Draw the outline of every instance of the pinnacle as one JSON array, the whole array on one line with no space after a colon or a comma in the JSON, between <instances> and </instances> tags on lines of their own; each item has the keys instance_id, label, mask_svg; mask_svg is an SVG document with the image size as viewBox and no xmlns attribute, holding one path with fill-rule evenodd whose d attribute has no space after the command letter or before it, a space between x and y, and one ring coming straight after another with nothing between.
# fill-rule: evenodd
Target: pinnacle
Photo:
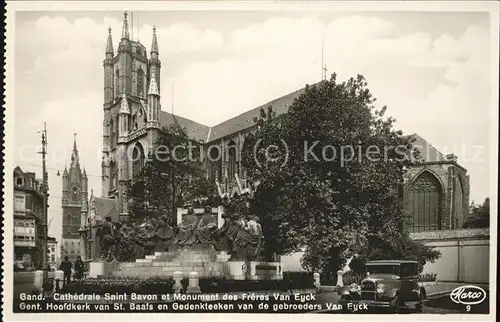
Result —
<instances>
[{"instance_id":1,"label":"pinnacle","mask_svg":"<svg viewBox=\"0 0 500 322\"><path fill-rule=\"evenodd\" d=\"M159 53L158 46L157 38L156 33L156 29L154 25L153 30L153 35L152 40L151 53Z\"/></svg>"},{"instance_id":2,"label":"pinnacle","mask_svg":"<svg viewBox=\"0 0 500 322\"><path fill-rule=\"evenodd\" d=\"M154 70L151 76L150 84L148 92L148 95L159 95L159 93L156 78L156 77Z\"/></svg>"},{"instance_id":3,"label":"pinnacle","mask_svg":"<svg viewBox=\"0 0 500 322\"><path fill-rule=\"evenodd\" d=\"M114 51L113 50L112 38L111 31L111 27L109 27L108 30L108 35L106 49L106 53L111 53L112 55Z\"/></svg>"},{"instance_id":4,"label":"pinnacle","mask_svg":"<svg viewBox=\"0 0 500 322\"><path fill-rule=\"evenodd\" d=\"M127 16L127 12L124 13L124 18L122 32L122 39L129 39L129 32Z\"/></svg>"},{"instance_id":5,"label":"pinnacle","mask_svg":"<svg viewBox=\"0 0 500 322\"><path fill-rule=\"evenodd\" d=\"M128 105L126 93L122 95L122 100L119 112L119 114L130 114L129 106Z\"/></svg>"}]
</instances>

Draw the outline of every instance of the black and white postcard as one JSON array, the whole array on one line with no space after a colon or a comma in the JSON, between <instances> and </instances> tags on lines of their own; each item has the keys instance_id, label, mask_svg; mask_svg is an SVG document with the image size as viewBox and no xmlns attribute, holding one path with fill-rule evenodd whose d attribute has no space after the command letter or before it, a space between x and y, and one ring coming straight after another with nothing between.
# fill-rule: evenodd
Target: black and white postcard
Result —
<instances>
[{"instance_id":1,"label":"black and white postcard","mask_svg":"<svg viewBox=\"0 0 500 322\"><path fill-rule=\"evenodd\" d=\"M446 2L325 1L321 2L71 1L7 1L5 18L6 40L4 83L3 313L8 321L128 320L211 319L383 319L438 320L494 320L496 311L498 158L499 3L494 1Z\"/></svg>"}]
</instances>

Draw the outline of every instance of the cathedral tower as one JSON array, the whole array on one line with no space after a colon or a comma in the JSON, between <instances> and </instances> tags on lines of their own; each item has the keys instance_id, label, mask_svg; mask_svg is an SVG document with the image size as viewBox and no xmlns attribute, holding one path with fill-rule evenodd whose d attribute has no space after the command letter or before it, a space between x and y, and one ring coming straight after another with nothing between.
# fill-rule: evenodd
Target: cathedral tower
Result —
<instances>
[{"instance_id":1,"label":"cathedral tower","mask_svg":"<svg viewBox=\"0 0 500 322\"><path fill-rule=\"evenodd\" d=\"M85 170L81 170L79 162L79 156L76 141L76 133L71 158L71 164L69 170L65 168L63 173L62 204L62 245L63 251L62 256L67 256L74 260L80 254L79 235L79 230L81 223L81 212L82 202L88 198L88 180Z\"/></svg>"},{"instance_id":2,"label":"cathedral tower","mask_svg":"<svg viewBox=\"0 0 500 322\"><path fill-rule=\"evenodd\" d=\"M127 188L129 184L140 172L145 161L145 157L151 150L160 128L160 101L159 76L161 65L159 58L158 42L155 28L153 28L153 37L149 59L146 48L140 43L131 39L127 14L125 12L122 27L121 37L115 54L110 28L108 33L103 64L104 70L104 101L103 108L104 112L103 129L103 156L101 165L102 175L102 197L115 200L115 208L120 212L121 220L129 219L128 206L128 193Z\"/></svg>"}]
</instances>

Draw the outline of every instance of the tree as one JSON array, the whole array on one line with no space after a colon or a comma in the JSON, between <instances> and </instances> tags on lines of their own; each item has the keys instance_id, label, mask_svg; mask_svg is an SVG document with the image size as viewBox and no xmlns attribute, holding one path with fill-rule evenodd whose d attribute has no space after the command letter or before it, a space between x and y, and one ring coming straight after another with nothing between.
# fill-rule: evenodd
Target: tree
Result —
<instances>
[{"instance_id":1,"label":"tree","mask_svg":"<svg viewBox=\"0 0 500 322\"><path fill-rule=\"evenodd\" d=\"M130 207L134 219L138 221L143 218L166 213L171 215L172 219L176 217L176 208L215 194L215 187L208 182L204 175L203 158L199 144L188 137L186 130L175 124L168 127L164 127L159 134L154 148L142 170L140 176L130 183L129 196L131 200Z\"/></svg>"},{"instance_id":2,"label":"tree","mask_svg":"<svg viewBox=\"0 0 500 322\"><path fill-rule=\"evenodd\" d=\"M375 100L367 88L367 84L362 76L338 84L334 73L330 80L311 86L306 86L305 93L296 99L287 113L276 117L272 107L261 111L261 117L256 119L259 129L253 143L258 147L244 152L242 161L249 174L260 183L253 204L254 211L260 216L265 237L274 240L271 251L279 253L293 252L306 245L306 251L302 261L305 268L322 271L326 275L334 275L350 256L358 250L386 241L392 247L405 236L402 229L408 217L398 192L403 183L403 174L409 166L413 151L410 138L393 129L394 118L384 118L385 107L378 111L374 106Z\"/></svg>"},{"instance_id":3,"label":"tree","mask_svg":"<svg viewBox=\"0 0 500 322\"><path fill-rule=\"evenodd\" d=\"M470 214L467 220L464 224L464 228L486 228L490 226L490 199L487 197L481 206L478 205L473 202L470 207Z\"/></svg>"},{"instance_id":4,"label":"tree","mask_svg":"<svg viewBox=\"0 0 500 322\"><path fill-rule=\"evenodd\" d=\"M388 240L379 240L375 243L370 244L369 247L363 249L357 255L349 264L350 268L357 273L364 273L366 262L374 260L388 260L392 259L399 260L413 260L419 262L418 267L419 273L421 273L425 264L428 262L433 262L441 256L440 252L432 247L428 246L421 242L410 239L408 235L402 235L396 238Z\"/></svg>"}]
</instances>

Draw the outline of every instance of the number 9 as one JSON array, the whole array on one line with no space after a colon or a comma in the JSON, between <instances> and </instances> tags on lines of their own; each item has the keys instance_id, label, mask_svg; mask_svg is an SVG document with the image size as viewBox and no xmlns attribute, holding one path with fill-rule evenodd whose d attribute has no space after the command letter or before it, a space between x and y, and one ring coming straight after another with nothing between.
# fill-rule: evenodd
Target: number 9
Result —
<instances>
[{"instance_id":1,"label":"number 9","mask_svg":"<svg viewBox=\"0 0 500 322\"><path fill-rule=\"evenodd\" d=\"M471 306L469 305L466 306L466 311L469 312L470 312L471 308Z\"/></svg>"}]
</instances>

